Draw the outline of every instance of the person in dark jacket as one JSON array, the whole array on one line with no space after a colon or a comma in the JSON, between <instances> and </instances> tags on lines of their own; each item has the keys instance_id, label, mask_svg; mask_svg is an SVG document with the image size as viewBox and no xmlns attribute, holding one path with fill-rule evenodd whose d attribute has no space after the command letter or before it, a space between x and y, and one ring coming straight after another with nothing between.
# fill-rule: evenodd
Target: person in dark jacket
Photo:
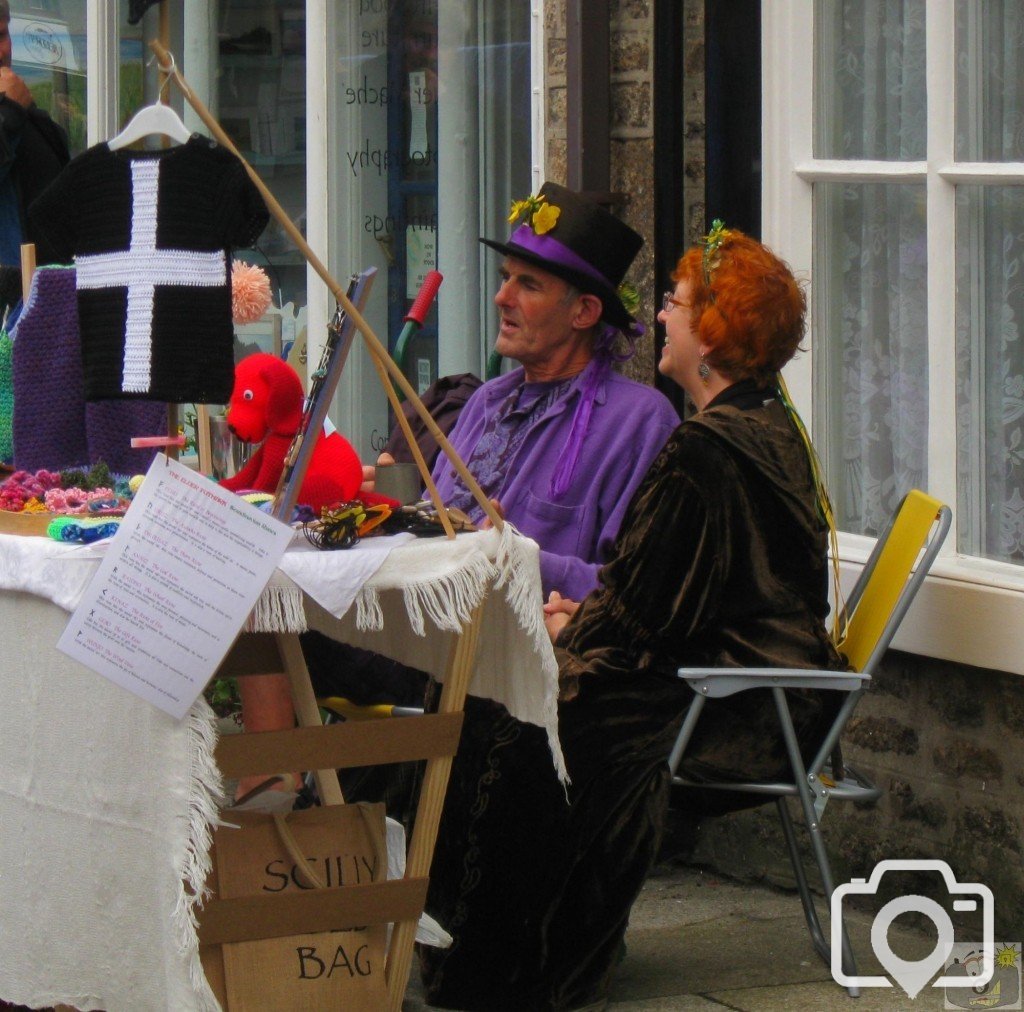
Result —
<instances>
[{"instance_id":1,"label":"person in dark jacket","mask_svg":"<svg viewBox=\"0 0 1024 1012\"><path fill-rule=\"evenodd\" d=\"M454 935L452 948L421 951L427 1002L434 1006L467 1010L555 1010L604 1007L632 905L657 854L671 783L666 759L693 693L675 674L680 666L771 666L841 669L844 665L827 632L827 510L805 438L779 386L778 372L793 355L804 332L805 296L787 267L764 246L741 233L718 228L680 260L659 316L668 334L658 369L683 387L698 410L673 433L632 497L599 588L578 604L553 593L545 609L560 671L559 732L571 782L566 795L558 783L541 735L524 735L511 745L496 739L472 794L460 800L474 815L461 842L442 832L431 871L427 910ZM787 768L784 745L771 720L772 702L753 692L709 703L682 768L691 778L712 773L738 778L772 779ZM800 739L810 749L830 723L834 705L824 693L795 693L791 703Z\"/></svg>"},{"instance_id":2,"label":"person in dark jacket","mask_svg":"<svg viewBox=\"0 0 1024 1012\"><path fill-rule=\"evenodd\" d=\"M27 228L26 210L32 202L60 172L70 159L66 133L44 111L36 106L28 86L12 68L12 41L10 31L10 8L8 0L0 0L0 265L20 266L20 244L37 241ZM37 249L37 263L48 263L52 260L47 249Z\"/></svg>"}]
</instances>

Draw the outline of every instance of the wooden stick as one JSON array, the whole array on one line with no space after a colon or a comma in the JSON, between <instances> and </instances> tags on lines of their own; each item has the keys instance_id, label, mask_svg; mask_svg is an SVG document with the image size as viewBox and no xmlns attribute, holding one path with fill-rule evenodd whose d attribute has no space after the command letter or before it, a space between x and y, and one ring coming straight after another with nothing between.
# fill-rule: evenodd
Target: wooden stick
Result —
<instances>
[{"instance_id":1,"label":"wooden stick","mask_svg":"<svg viewBox=\"0 0 1024 1012\"><path fill-rule=\"evenodd\" d=\"M212 445L209 409L205 402L196 405L197 410L196 421L196 444L198 455L198 461L199 473L208 476L212 473Z\"/></svg>"},{"instance_id":2,"label":"wooden stick","mask_svg":"<svg viewBox=\"0 0 1024 1012\"><path fill-rule=\"evenodd\" d=\"M355 307L351 303L344 289L330 274L287 214L253 168L241 155L234 144L199 98L191 91L166 48L157 40L151 40L149 46L156 55L162 70L174 80L199 117L219 143L238 157L262 196L269 210L305 257L363 336L371 353L386 369L410 402L494 527L500 530L504 525L504 521L429 413L405 376ZM425 484L430 475L423 474Z\"/></svg>"},{"instance_id":3,"label":"wooden stick","mask_svg":"<svg viewBox=\"0 0 1024 1012\"><path fill-rule=\"evenodd\" d=\"M36 267L36 249L34 243L25 243L20 246L21 279L23 303L27 303L30 294L32 277Z\"/></svg>"},{"instance_id":4,"label":"wooden stick","mask_svg":"<svg viewBox=\"0 0 1024 1012\"><path fill-rule=\"evenodd\" d=\"M277 644L290 684L299 725L305 727L322 726L322 721L298 636L293 633L276 634ZM336 768L313 771L319 797L323 805L344 804L344 799Z\"/></svg>"},{"instance_id":5,"label":"wooden stick","mask_svg":"<svg viewBox=\"0 0 1024 1012\"><path fill-rule=\"evenodd\" d=\"M180 405L173 403L167 403L167 431L169 437L177 437L179 433L179 425L181 425L181 421L179 417ZM169 458L177 460L179 457L179 445L175 442L171 442L165 447L163 451Z\"/></svg>"},{"instance_id":6,"label":"wooden stick","mask_svg":"<svg viewBox=\"0 0 1024 1012\"><path fill-rule=\"evenodd\" d=\"M405 876L411 878L428 876L435 847L438 829L448 785L453 756L442 756L428 761L421 789L407 861ZM481 603L471 614L469 620L460 633L456 633L448 663L438 713L462 712L474 661L483 607ZM415 920L400 921L394 927L386 968L390 1012L399 1012L407 985L417 924Z\"/></svg>"}]
</instances>

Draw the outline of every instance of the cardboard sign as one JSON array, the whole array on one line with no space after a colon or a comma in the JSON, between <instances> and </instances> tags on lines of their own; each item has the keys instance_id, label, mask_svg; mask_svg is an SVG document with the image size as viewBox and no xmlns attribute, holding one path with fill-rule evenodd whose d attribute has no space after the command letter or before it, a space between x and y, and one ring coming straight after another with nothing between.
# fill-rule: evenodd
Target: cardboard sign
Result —
<instances>
[{"instance_id":1,"label":"cardboard sign","mask_svg":"<svg viewBox=\"0 0 1024 1012\"><path fill-rule=\"evenodd\" d=\"M374 1012L386 1006L385 955L386 924L377 924L358 928L224 944L222 966L210 967L217 949L203 951L208 979L222 1005L231 1012L250 1009L309 1010L337 1008ZM290 813L285 823L309 869L325 890L385 880L387 869L383 805L354 804L322 807ZM317 889L287 846L270 815L224 811L224 820L241 828L221 827L215 832L216 893L223 899Z\"/></svg>"}]
</instances>

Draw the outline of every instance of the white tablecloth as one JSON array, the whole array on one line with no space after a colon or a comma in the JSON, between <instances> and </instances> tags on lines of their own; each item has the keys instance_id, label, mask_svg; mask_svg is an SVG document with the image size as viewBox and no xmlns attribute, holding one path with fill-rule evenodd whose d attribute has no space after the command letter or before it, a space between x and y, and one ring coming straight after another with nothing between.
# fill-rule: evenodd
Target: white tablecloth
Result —
<instances>
[{"instance_id":1,"label":"white tablecloth","mask_svg":"<svg viewBox=\"0 0 1024 1012\"><path fill-rule=\"evenodd\" d=\"M0 724L0 998L29 1005L72 1004L82 1009L206 1009L213 1003L198 962L192 903L185 883L202 884L207 870L209 838L220 782L212 760L212 716L201 697L187 719L178 722L63 655L53 646L98 564L101 550L63 545L44 539L0 535L0 627L4 631L0 668L4 691ZM358 568L345 551L322 556L290 551L252 615L253 628L300 632L306 625L442 675L452 638L439 632L458 630L478 603L485 602L478 655L470 692L503 701L515 716L547 727L558 771L563 770L556 734L556 665L543 628L536 544L506 531L491 531L403 544L380 560L373 575L352 590L353 604L340 618L316 601L340 610L331 574Z\"/></svg>"}]
</instances>

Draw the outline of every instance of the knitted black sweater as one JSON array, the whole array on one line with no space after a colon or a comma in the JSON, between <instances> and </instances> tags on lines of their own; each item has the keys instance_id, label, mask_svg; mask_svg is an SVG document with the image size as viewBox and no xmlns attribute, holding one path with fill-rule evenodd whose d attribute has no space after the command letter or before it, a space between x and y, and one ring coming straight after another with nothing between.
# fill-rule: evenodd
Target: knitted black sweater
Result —
<instances>
[{"instance_id":1,"label":"knitted black sweater","mask_svg":"<svg viewBox=\"0 0 1024 1012\"><path fill-rule=\"evenodd\" d=\"M231 152L196 134L185 145L157 151L110 150L105 143L94 146L72 160L29 209L30 220L63 262L75 261L86 398L90 400L125 397L178 402L227 403L233 384L233 335L230 282L230 249L253 245L268 220L267 208L240 161Z\"/></svg>"}]
</instances>

